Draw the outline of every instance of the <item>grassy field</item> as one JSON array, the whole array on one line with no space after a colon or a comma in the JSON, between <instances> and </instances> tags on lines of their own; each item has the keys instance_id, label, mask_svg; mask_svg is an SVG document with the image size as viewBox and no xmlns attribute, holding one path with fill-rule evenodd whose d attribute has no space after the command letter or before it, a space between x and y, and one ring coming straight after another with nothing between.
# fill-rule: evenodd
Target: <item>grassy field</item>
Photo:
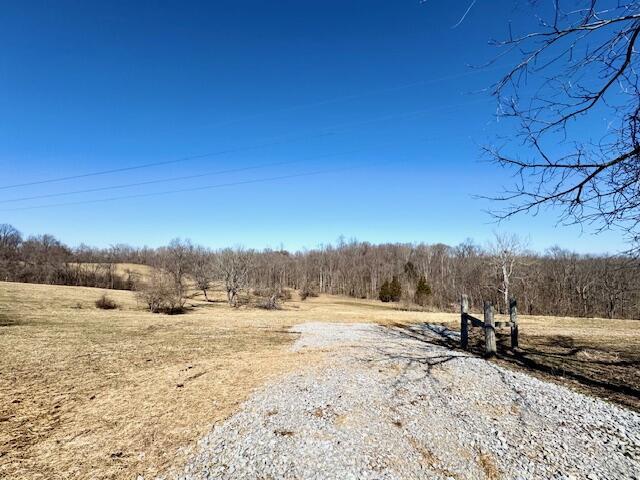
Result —
<instances>
[{"instance_id":1,"label":"grassy field","mask_svg":"<svg viewBox=\"0 0 640 480\"><path fill-rule=\"evenodd\" d=\"M459 321L456 314L399 311L392 304L327 296L286 303L284 310L230 309L222 300L220 292L213 294L217 301L205 303L199 296L191 301L188 314L175 316L153 315L137 304L132 292L108 291L121 307L110 311L96 309L93 302L104 292L98 289L5 283L0 284L0 477L17 479L132 478L139 474L148 478L180 463L194 443L216 423L230 415L253 390L278 375L319 361L323 352L291 353L288 347L296 338L286 330L293 324L310 321L353 322L375 322L387 325L401 325L413 322L445 323L455 327ZM568 379L594 392L633 405L633 394L640 384L637 368L640 339L640 322L522 317L522 356L501 355L501 361L546 375L585 365L581 374L607 384L622 383L632 390L609 396L605 387ZM522 359L528 355L531 361L552 365L552 371L537 370Z\"/></svg>"}]
</instances>

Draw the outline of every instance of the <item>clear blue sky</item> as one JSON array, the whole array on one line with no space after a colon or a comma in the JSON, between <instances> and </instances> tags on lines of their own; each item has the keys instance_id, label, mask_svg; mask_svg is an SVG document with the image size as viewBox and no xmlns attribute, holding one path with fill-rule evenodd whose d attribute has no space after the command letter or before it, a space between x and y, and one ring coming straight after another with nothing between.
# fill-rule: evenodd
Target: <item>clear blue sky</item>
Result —
<instances>
[{"instance_id":1,"label":"clear blue sky","mask_svg":"<svg viewBox=\"0 0 640 480\"><path fill-rule=\"evenodd\" d=\"M554 244L584 252L614 251L625 247L619 234L590 235L575 228L557 227L554 212L517 218L498 227L484 211L491 205L472 196L496 192L510 179L505 171L481 161L479 146L495 134L495 102L478 91L491 85L501 70L472 70L467 65L484 63L496 54L486 41L505 35L509 19L522 26L532 21L530 11L513 9L513 0L480 1L457 28L453 28L470 3L466 1L371 0L279 1L228 1L202 2L0 2L0 187L217 153L153 167L0 190L0 223L11 223L25 233L51 233L73 246L81 242L101 246L117 243L158 246L179 235L212 247L241 244L251 247L280 246L295 249L333 242L340 235L376 242L442 242L454 245L470 237L483 244L498 229L529 237L531 247L541 250ZM19 201L15 199L212 173L222 170L237 171L110 190ZM321 172L292 178L267 178ZM130 196L105 203L103 198ZM172 194L141 196L175 190Z\"/></svg>"}]
</instances>

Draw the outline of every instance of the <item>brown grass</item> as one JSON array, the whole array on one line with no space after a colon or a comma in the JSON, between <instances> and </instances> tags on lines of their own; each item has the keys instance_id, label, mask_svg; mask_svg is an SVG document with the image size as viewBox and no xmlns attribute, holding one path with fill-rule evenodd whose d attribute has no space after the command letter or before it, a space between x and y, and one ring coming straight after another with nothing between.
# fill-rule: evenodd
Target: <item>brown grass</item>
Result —
<instances>
[{"instance_id":1,"label":"brown grass","mask_svg":"<svg viewBox=\"0 0 640 480\"><path fill-rule=\"evenodd\" d=\"M110 311L97 310L93 304L102 292L96 289L1 283L0 288L0 380L0 477L17 479L134 478L138 474L153 476L180 462L185 447L189 447L216 422L228 416L251 391L269 379L309 360L310 355L292 354L286 348L293 338L282 328L286 323L259 316L253 312L231 312L222 304L179 317L148 314L138 308L131 292L109 292L123 308Z\"/></svg>"},{"instance_id":2,"label":"brown grass","mask_svg":"<svg viewBox=\"0 0 640 480\"><path fill-rule=\"evenodd\" d=\"M322 353L291 353L288 347L295 338L286 328L305 321L370 322L391 325L421 322L458 324L456 314L400 311L392 304L327 296L285 303L283 310L267 311L249 308L231 309L224 302L222 292L212 292L213 302L204 302L199 294L187 302L188 314L177 316L153 315L136 303L133 292L109 291L109 295L120 305L120 309L107 311L96 309L93 303L105 292L99 289L6 283L0 284L0 477L16 479L119 478L152 477L180 464L198 439L216 423L226 418L258 387L278 375L318 362ZM640 322L522 317L522 343L524 349L560 338L571 338L571 347L554 345L547 348L572 348L588 344L615 359L626 358L640 346ZM573 356L592 360L593 351L584 348Z\"/></svg>"}]
</instances>

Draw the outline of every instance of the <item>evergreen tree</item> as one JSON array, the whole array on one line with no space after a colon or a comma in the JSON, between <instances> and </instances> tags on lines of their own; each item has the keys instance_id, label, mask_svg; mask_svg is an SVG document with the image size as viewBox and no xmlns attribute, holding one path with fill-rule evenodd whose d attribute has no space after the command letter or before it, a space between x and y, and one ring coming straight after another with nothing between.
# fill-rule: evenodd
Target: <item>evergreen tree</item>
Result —
<instances>
[{"instance_id":1,"label":"evergreen tree","mask_svg":"<svg viewBox=\"0 0 640 480\"><path fill-rule=\"evenodd\" d=\"M423 306L426 305L431 294L431 288L428 284L424 275L419 278L416 288L415 295L415 302L418 304Z\"/></svg>"},{"instance_id":2,"label":"evergreen tree","mask_svg":"<svg viewBox=\"0 0 640 480\"><path fill-rule=\"evenodd\" d=\"M393 276L392 280L389 286L389 290L391 301L396 302L400 301L402 294L402 287L400 282L397 276Z\"/></svg>"},{"instance_id":3,"label":"evergreen tree","mask_svg":"<svg viewBox=\"0 0 640 480\"><path fill-rule=\"evenodd\" d=\"M385 281L380 288L379 293L379 299L383 302L387 302L391 301L390 285L388 280L385 280Z\"/></svg>"},{"instance_id":4,"label":"evergreen tree","mask_svg":"<svg viewBox=\"0 0 640 480\"><path fill-rule=\"evenodd\" d=\"M418 272L416 267L414 263L410 261L409 261L405 263L404 268L404 272L409 282L413 283L418 277Z\"/></svg>"}]
</instances>

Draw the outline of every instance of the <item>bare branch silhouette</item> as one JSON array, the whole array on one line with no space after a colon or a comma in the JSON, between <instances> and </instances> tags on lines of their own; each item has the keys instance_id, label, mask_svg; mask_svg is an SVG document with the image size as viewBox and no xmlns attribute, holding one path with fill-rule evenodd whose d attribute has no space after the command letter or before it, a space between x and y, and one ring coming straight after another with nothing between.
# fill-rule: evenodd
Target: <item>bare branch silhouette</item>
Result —
<instances>
[{"instance_id":1,"label":"bare branch silhouette","mask_svg":"<svg viewBox=\"0 0 640 480\"><path fill-rule=\"evenodd\" d=\"M566 0L555 0L553 12L547 20L539 18L539 30L518 35L509 34L508 39L491 42L502 50L500 57L517 56L516 64L494 86L493 93L498 100L498 116L516 122L518 134L501 146L487 146L484 152L498 164L512 170L516 184L492 199L502 201L505 207L492 212L497 219L504 219L520 213L537 213L543 206L560 208L560 222L567 224L588 224L597 231L610 228L622 228L636 248L639 244L640 206L640 99L637 44L640 33L640 2L630 0L617 2ZM538 2L531 1L532 8L537 8Z\"/></svg>"}]
</instances>

